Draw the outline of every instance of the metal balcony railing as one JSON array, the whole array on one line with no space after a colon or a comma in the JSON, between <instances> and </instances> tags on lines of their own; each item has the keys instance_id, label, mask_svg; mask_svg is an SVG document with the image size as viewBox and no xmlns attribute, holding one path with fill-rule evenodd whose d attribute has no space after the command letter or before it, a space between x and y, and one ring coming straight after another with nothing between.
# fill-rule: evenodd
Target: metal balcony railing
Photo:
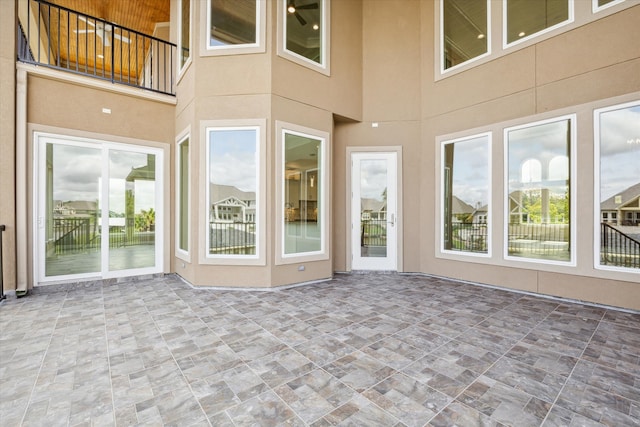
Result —
<instances>
[{"instance_id":1,"label":"metal balcony railing","mask_svg":"<svg viewBox=\"0 0 640 427\"><path fill-rule=\"evenodd\" d=\"M606 223L601 223L601 238L600 261L602 265L623 267L632 268L640 268L640 241L637 240Z\"/></svg>"},{"instance_id":2,"label":"metal balcony railing","mask_svg":"<svg viewBox=\"0 0 640 427\"><path fill-rule=\"evenodd\" d=\"M256 255L256 224L253 222L210 222L209 239L209 253L217 255Z\"/></svg>"},{"instance_id":3,"label":"metal balcony railing","mask_svg":"<svg viewBox=\"0 0 640 427\"><path fill-rule=\"evenodd\" d=\"M21 0L19 4L18 43L17 49L19 61L100 79L164 94L175 95L175 75L176 45L89 15L84 14L41 0Z\"/></svg>"}]
</instances>

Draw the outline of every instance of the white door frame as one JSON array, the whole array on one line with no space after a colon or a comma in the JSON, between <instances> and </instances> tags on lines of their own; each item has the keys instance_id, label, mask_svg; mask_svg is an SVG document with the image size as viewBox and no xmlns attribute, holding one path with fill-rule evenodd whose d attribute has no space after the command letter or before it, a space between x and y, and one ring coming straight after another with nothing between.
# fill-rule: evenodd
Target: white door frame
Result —
<instances>
[{"instance_id":1,"label":"white door frame","mask_svg":"<svg viewBox=\"0 0 640 427\"><path fill-rule=\"evenodd\" d=\"M97 278L113 278L137 275L162 273L164 264L164 212L165 208L164 197L164 149L132 143L114 142L85 137L81 137L43 132L34 132L33 193L33 276L35 284L63 282L71 280L83 280ZM103 239L101 250L102 264L101 271L49 277L45 276L45 242L43 222L46 214L46 204L43 191L39 191L46 185L46 171L40 170L44 164L45 151L43 147L47 144L56 142L62 144L95 148L102 152L102 176L108 176L108 160L105 156L111 150L128 151L156 155L155 197L156 203L155 265L150 267L136 268L124 270L108 270L108 247L109 239ZM109 209L107 196L102 205L102 221L100 225L103 230L108 228ZM108 180L102 179L101 194L108 194L109 185Z\"/></svg>"},{"instance_id":2,"label":"white door frame","mask_svg":"<svg viewBox=\"0 0 640 427\"><path fill-rule=\"evenodd\" d=\"M396 153L396 203L394 223L396 232L395 247L396 259L394 271L403 272L403 221L402 204L402 146L388 146L372 147L347 147L346 152L346 200L346 225L347 233L345 233L346 245L346 271L353 271L353 255L354 251L353 238L353 233L359 230L353 231L352 200L352 196L354 185L352 181L353 169L353 155L391 153Z\"/></svg>"}]
</instances>

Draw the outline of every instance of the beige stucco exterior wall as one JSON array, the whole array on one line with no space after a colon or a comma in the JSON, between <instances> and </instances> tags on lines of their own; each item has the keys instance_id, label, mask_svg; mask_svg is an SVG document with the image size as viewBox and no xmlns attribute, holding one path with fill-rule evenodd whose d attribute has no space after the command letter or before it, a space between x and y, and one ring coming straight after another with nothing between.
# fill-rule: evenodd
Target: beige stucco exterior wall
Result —
<instances>
[{"instance_id":1,"label":"beige stucco exterior wall","mask_svg":"<svg viewBox=\"0 0 640 427\"><path fill-rule=\"evenodd\" d=\"M593 108L640 99L640 46L630 40L640 40L640 4L609 15L459 73L436 81L430 55L425 56L422 92L422 187L420 208L423 222L429 225L421 229L421 272L528 291L638 309L640 305L639 276L631 273L604 272L593 267L594 233L594 173ZM507 262L502 259L504 154L502 128L571 113L577 113L577 153L577 182L573 183L576 208L580 215L576 215L576 267L560 267L537 263ZM469 135L488 130L493 131L492 160L493 254L490 261L461 257L459 261L438 256L437 245L439 240L437 190L439 167L437 138L444 135L458 136ZM422 41L425 51L435 43L433 31L424 31ZM422 7L423 22L434 22L434 7Z\"/></svg>"},{"instance_id":2,"label":"beige stucco exterior wall","mask_svg":"<svg viewBox=\"0 0 640 427\"><path fill-rule=\"evenodd\" d=\"M5 292L15 290L16 286L16 256L15 243L16 233L15 202L16 193L15 170L15 106L16 81L15 60L16 56L15 45L15 27L16 3L12 1L0 2L0 100L0 171L0 225L5 225L6 229L2 234L0 241L3 251L3 284Z\"/></svg>"},{"instance_id":3,"label":"beige stucco exterior wall","mask_svg":"<svg viewBox=\"0 0 640 427\"><path fill-rule=\"evenodd\" d=\"M277 195L279 183L276 178L278 168L277 149L279 136L276 130L276 123L289 123L329 134L328 153L333 152L333 115L358 119L362 114L361 1L331 2L331 72L329 76L278 56L277 2L267 2L265 52L211 56L201 55L202 35L207 33L203 26L206 2L193 2L194 16L192 23L192 62L181 76L177 88L176 133L190 128L191 188L190 217L191 225L189 257L172 254L172 265L176 272L196 286L255 287L270 287L325 279L332 276L333 260L328 255L325 260L304 261L282 264L277 261L278 239ZM240 121L253 119L265 119L266 149L264 154L266 162L266 201L265 260L262 265L225 265L218 262L214 265L202 259L206 237L202 224L209 211L204 205L206 176L205 169L206 136L203 129L213 121ZM333 178L332 167L333 159L330 154L326 160L327 183L330 187ZM178 4L172 1L172 22L176 22ZM324 225L328 234L332 231L330 215ZM326 252L331 253L331 234ZM177 31L173 28L173 38L177 39Z\"/></svg>"},{"instance_id":4,"label":"beige stucco exterior wall","mask_svg":"<svg viewBox=\"0 0 640 427\"><path fill-rule=\"evenodd\" d=\"M83 85L78 82L62 80L48 76L41 76L36 72L28 74L27 85L27 164L20 166L27 169L27 204L25 213L28 219L29 230L26 236L20 236L27 242L29 255L33 254L33 193L35 186L32 179L33 175L34 156L33 152L34 132L41 132L64 136L75 137L159 148L164 151L164 177L167 184L164 195L164 211L170 213L170 162L174 131L174 104L170 99L160 102L116 92L111 88L107 90ZM164 221L164 272L170 272L170 254L171 237L169 221ZM36 281L33 276L33 259L30 255L28 262L28 284L30 288ZM103 108L110 110L109 114L103 113ZM24 211L23 207L18 207L19 212Z\"/></svg>"}]
</instances>

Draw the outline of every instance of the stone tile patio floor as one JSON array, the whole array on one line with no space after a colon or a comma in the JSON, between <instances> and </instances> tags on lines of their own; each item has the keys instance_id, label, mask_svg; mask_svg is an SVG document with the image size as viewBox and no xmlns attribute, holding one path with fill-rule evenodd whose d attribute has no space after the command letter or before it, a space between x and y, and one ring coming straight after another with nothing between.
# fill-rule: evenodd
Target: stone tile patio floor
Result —
<instances>
[{"instance_id":1,"label":"stone tile patio floor","mask_svg":"<svg viewBox=\"0 0 640 427\"><path fill-rule=\"evenodd\" d=\"M640 426L640 314L544 298L425 276L380 274L338 275L331 281L271 291L193 289L174 275L106 283L63 285L39 288L27 298L6 300L0 307L0 425L162 425L243 426L247 425L462 426L494 425L535 426Z\"/></svg>"}]
</instances>

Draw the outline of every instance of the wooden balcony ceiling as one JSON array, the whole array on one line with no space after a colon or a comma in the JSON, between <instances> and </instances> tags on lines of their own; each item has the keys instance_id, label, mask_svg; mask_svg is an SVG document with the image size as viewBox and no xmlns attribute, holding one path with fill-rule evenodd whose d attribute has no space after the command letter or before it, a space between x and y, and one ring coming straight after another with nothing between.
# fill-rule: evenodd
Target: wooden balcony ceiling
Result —
<instances>
[{"instance_id":1,"label":"wooden balcony ceiling","mask_svg":"<svg viewBox=\"0 0 640 427\"><path fill-rule=\"evenodd\" d=\"M60 15L52 14L49 18L45 16L43 19L50 19L49 26L54 52L60 59L61 63L71 68L76 66L89 72L93 69L95 74L108 74L112 71L123 80L138 79L142 72L143 60L149 49L148 41L125 31L118 31L112 47L110 41L105 42L97 30L95 21L86 22L85 18L78 18L75 13L68 18L66 12ZM48 0L53 4L69 9L78 14L91 16L149 36L153 36L156 24L170 21L170 0ZM116 50L116 55L112 58L112 49ZM103 33L110 38L111 32Z\"/></svg>"},{"instance_id":2,"label":"wooden balcony ceiling","mask_svg":"<svg viewBox=\"0 0 640 427\"><path fill-rule=\"evenodd\" d=\"M169 22L170 16L170 0L49 0L51 3L88 15L140 32L147 35L153 35L155 24L163 22Z\"/></svg>"}]
</instances>

